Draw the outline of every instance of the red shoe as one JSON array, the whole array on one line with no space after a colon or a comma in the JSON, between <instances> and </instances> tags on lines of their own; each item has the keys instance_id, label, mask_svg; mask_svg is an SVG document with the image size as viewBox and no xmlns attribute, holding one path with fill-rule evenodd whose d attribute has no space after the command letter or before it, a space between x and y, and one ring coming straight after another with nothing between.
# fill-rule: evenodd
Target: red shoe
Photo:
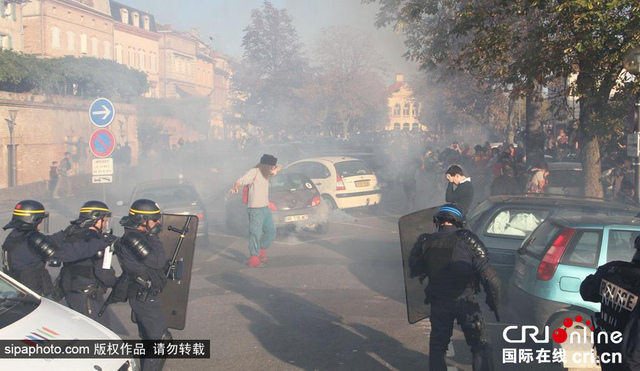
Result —
<instances>
[{"instance_id":1,"label":"red shoe","mask_svg":"<svg viewBox=\"0 0 640 371\"><path fill-rule=\"evenodd\" d=\"M269 260L268 259L266 256L266 250L263 248L261 248L260 251L259 260L264 263L265 263Z\"/></svg>"},{"instance_id":2,"label":"red shoe","mask_svg":"<svg viewBox=\"0 0 640 371\"><path fill-rule=\"evenodd\" d=\"M261 268L266 267L266 264L260 260L258 256L256 255L252 255L249 260L249 264L248 262L249 267L254 268Z\"/></svg>"}]
</instances>

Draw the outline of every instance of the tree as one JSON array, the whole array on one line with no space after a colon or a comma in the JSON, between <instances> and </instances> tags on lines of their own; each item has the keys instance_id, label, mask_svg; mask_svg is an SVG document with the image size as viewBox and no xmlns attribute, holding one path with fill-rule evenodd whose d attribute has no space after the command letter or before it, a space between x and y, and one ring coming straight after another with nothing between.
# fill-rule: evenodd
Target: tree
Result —
<instances>
[{"instance_id":1,"label":"tree","mask_svg":"<svg viewBox=\"0 0 640 371\"><path fill-rule=\"evenodd\" d=\"M316 60L320 66L311 96L324 117L321 121L338 124L335 131L340 132L345 138L349 133L379 128L384 122L387 116L387 91L382 77L385 70L381 56L370 41L370 37L366 34L350 27L333 27L324 31L324 36L319 42L316 48Z\"/></svg>"},{"instance_id":2,"label":"tree","mask_svg":"<svg viewBox=\"0 0 640 371\"><path fill-rule=\"evenodd\" d=\"M285 9L276 9L270 2L265 1L262 8L251 10L251 22L245 29L242 43L244 50L243 58L233 76L232 85L238 96L236 103L249 121L253 124L274 130L285 127L290 128L300 125L297 113L302 103L301 89L305 86L309 71L308 61L304 57L302 44L292 23L292 19Z\"/></svg>"},{"instance_id":3,"label":"tree","mask_svg":"<svg viewBox=\"0 0 640 371\"><path fill-rule=\"evenodd\" d=\"M407 35L408 57L416 59L426 68L449 63L476 76L496 78L506 88L516 93L523 92L527 97L527 121L539 123L542 88L558 76L567 79L576 75L575 91L580 99L580 127L586 183L585 191L587 196L602 197L602 188L600 182L600 137L611 130L610 121L604 119L609 109L609 99L617 84L629 84L619 79L622 72L621 60L624 52L640 40L640 8L635 0L577 0L555 1L499 0L479 2L470 0L455 1L451 0L380 0L382 7L378 17L378 25L393 24ZM538 135L529 136L527 146L539 146L542 138ZM539 129L530 133L539 134Z\"/></svg>"}]
</instances>

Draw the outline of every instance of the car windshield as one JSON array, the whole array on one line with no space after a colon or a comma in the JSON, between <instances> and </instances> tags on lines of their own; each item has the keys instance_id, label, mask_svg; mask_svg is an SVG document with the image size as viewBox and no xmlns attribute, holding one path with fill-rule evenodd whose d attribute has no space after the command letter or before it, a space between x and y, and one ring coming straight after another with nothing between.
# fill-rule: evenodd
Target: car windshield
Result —
<instances>
[{"instance_id":1,"label":"car windshield","mask_svg":"<svg viewBox=\"0 0 640 371\"><path fill-rule=\"evenodd\" d=\"M0 276L0 329L7 326L23 317L36 307L41 302L37 298Z\"/></svg>"},{"instance_id":2,"label":"car windshield","mask_svg":"<svg viewBox=\"0 0 640 371\"><path fill-rule=\"evenodd\" d=\"M298 174L282 174L270 178L269 182L269 186L270 192L295 191L305 190L309 190L313 189L313 185L311 181L305 176Z\"/></svg>"},{"instance_id":3,"label":"car windshield","mask_svg":"<svg viewBox=\"0 0 640 371\"><path fill-rule=\"evenodd\" d=\"M373 174L373 171L362 161L346 161L340 162L335 164L336 172L342 177L347 177L352 176Z\"/></svg>"},{"instance_id":4,"label":"car windshield","mask_svg":"<svg viewBox=\"0 0 640 371\"><path fill-rule=\"evenodd\" d=\"M166 186L168 187L156 188L147 188L139 190L134 199L141 198L153 200L162 206L169 205L190 205L198 200L194 189L188 186Z\"/></svg>"}]
</instances>

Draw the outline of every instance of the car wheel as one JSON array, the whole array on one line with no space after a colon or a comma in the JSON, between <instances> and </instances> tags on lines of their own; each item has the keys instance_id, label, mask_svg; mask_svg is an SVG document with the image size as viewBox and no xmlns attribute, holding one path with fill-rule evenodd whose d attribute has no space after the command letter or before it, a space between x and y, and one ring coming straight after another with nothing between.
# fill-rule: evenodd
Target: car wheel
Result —
<instances>
[{"instance_id":1,"label":"car wheel","mask_svg":"<svg viewBox=\"0 0 640 371\"><path fill-rule=\"evenodd\" d=\"M329 211L333 211L337 209L339 209L338 208L335 202L331 196L325 194L325 195L322 196L324 201L325 201L329 209Z\"/></svg>"}]
</instances>

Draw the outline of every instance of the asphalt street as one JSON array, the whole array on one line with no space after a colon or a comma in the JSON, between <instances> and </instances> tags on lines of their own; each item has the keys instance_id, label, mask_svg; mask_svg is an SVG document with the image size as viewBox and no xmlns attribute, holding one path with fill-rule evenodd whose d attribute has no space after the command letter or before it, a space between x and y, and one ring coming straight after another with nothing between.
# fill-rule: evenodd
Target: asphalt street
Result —
<instances>
[{"instance_id":1,"label":"asphalt street","mask_svg":"<svg viewBox=\"0 0 640 371\"><path fill-rule=\"evenodd\" d=\"M328 234L304 232L279 237L268 252L269 261L267 268L253 269L247 268L248 250L246 237L226 234L223 208L214 204L209 208L210 230L210 247L196 250L188 307L187 327L182 331L171 330L175 339L211 339L211 360L169 359L164 370L428 370L428 342L430 327L428 319L410 326L407 321L397 221L401 215L404 202L401 190L386 191L383 207L374 214L365 212L333 213ZM45 201L46 206L51 212L52 231L63 228L68 221L76 217L79 206L93 195L88 192L69 199ZM540 364L502 366L502 332L508 322L496 323L488 309L484 308L494 348L494 360L498 370L512 370L543 369ZM448 359L449 369L471 371L471 356L462 334L456 326ZM137 339L137 329L130 319L130 308L126 302L112 305L112 329L125 339ZM12 206L2 205L3 215L11 215L6 210ZM431 200L435 205L441 200Z\"/></svg>"}]
</instances>

